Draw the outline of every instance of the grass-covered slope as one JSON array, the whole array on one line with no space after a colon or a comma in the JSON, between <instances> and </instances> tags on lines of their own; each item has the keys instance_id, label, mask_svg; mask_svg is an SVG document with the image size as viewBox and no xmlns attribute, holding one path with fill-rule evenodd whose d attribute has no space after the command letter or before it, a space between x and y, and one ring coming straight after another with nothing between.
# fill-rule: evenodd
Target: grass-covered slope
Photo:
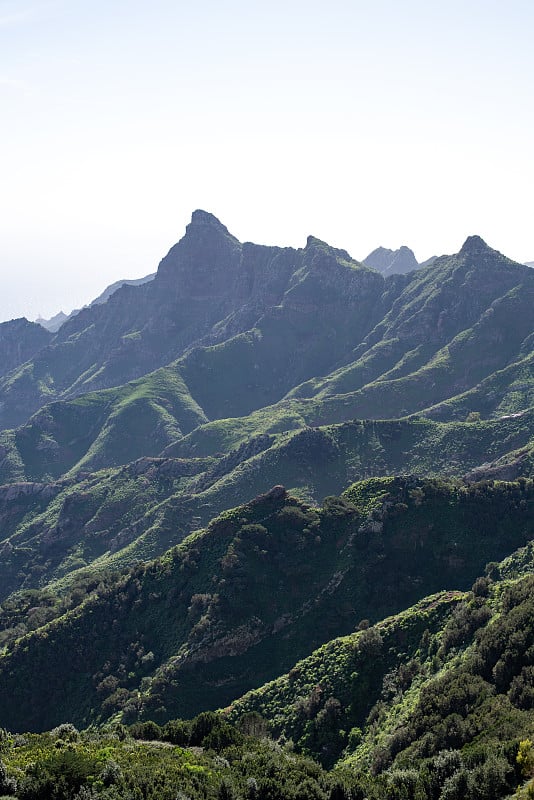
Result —
<instances>
[{"instance_id":1,"label":"grass-covered slope","mask_svg":"<svg viewBox=\"0 0 534 800\"><path fill-rule=\"evenodd\" d=\"M192 459L187 461L143 458L119 470L106 470L48 484L34 483L19 483L0 488L0 523L2 534L0 545L0 600L20 589L35 589L59 580L69 583L77 580L80 571L85 575L134 564L143 559L153 558L184 538L201 521L195 514L196 505L190 501L189 507L180 500L183 493L190 498L190 487L199 473L204 473L210 460ZM175 495L174 503L166 506L165 501Z\"/></svg>"},{"instance_id":2,"label":"grass-covered slope","mask_svg":"<svg viewBox=\"0 0 534 800\"><path fill-rule=\"evenodd\" d=\"M0 427L5 428L21 425L45 403L91 391L120 385L173 361L189 346L211 330L212 326L227 315L239 301L234 292L234 285L241 260L241 246L215 218L203 212L195 212L184 236L161 263L154 280L137 287L124 286L113 294L106 303L91 306L67 321L49 343L31 359L0 380Z\"/></svg>"},{"instance_id":3,"label":"grass-covered slope","mask_svg":"<svg viewBox=\"0 0 534 800\"><path fill-rule=\"evenodd\" d=\"M494 365L502 358L505 363L532 331L532 294L534 287L532 272L488 247L479 237L470 237L457 255L442 257L429 266L414 273L383 318L360 345L349 362L331 375L311 382L295 391L300 396L327 396L354 392L378 380L398 380L434 366L433 373L439 375L436 367L447 360L449 346L455 358L450 364L443 363L444 379L469 380L495 369ZM472 376L462 374L462 367L469 360ZM474 361L469 358L469 350L476 348L480 356ZM507 330L496 336L496 329L502 329L503 317L507 323Z\"/></svg>"},{"instance_id":4,"label":"grass-covered slope","mask_svg":"<svg viewBox=\"0 0 534 800\"><path fill-rule=\"evenodd\" d=\"M16 430L0 433L0 441L3 446L0 458L0 484L22 479L37 481L54 479L72 470L94 470L113 465L125 464L142 456L155 456L178 438L205 422L207 418L191 397L176 369L166 368L118 388L87 394L69 401L51 403L35 414L27 423Z\"/></svg>"},{"instance_id":5,"label":"grass-covered slope","mask_svg":"<svg viewBox=\"0 0 534 800\"><path fill-rule=\"evenodd\" d=\"M163 719L228 704L233 698L290 668L294 661L335 636L351 632L363 618L376 621L437 590L467 588L488 562L499 560L532 538L534 490L532 483L459 486L432 481L375 479L355 485L340 498L329 500L319 509L304 505L278 489L217 519L206 531L192 537L160 559L93 590L89 600L9 645L0 662L0 724L15 728L46 728L68 718L80 724L121 711L127 720L140 714Z\"/></svg>"},{"instance_id":6,"label":"grass-covered slope","mask_svg":"<svg viewBox=\"0 0 534 800\"><path fill-rule=\"evenodd\" d=\"M461 420L473 413L478 414L483 418L488 418L511 414L516 414L531 406L534 398L534 335L530 335L522 347L520 358L507 367L492 374L468 391L451 398L430 408L425 412L428 417L445 421L452 420Z\"/></svg>"},{"instance_id":7,"label":"grass-covered slope","mask_svg":"<svg viewBox=\"0 0 534 800\"><path fill-rule=\"evenodd\" d=\"M490 565L487 578L477 579L471 592L444 592L425 598L411 608L343 638L334 639L292 667L287 674L233 702L223 713L203 712L189 722L178 718L160 726L147 719L128 728L117 723L80 732L71 724L62 724L47 733L18 735L0 729L0 792L23 800L142 797L151 800L230 798L294 800L409 800L496 800L507 797L525 800L532 796L534 777L532 670L534 576L505 579L506 566Z\"/></svg>"},{"instance_id":8,"label":"grass-covered slope","mask_svg":"<svg viewBox=\"0 0 534 800\"><path fill-rule=\"evenodd\" d=\"M195 212L185 235L161 263L154 280L137 287L123 286L104 303L88 307L64 324L48 345L0 379L0 426L5 429L23 424L42 404L122 384L174 361L197 345L202 350L185 363L186 379L210 416L227 416L226 405L235 414L278 400L298 381L331 369L341 356L345 357L371 327L384 294L384 279L377 273L356 263L346 254L311 238L302 250L240 244L216 218L204 212ZM213 395L210 374L220 383L220 392ZM224 344L215 353L208 345Z\"/></svg>"},{"instance_id":9,"label":"grass-covered slope","mask_svg":"<svg viewBox=\"0 0 534 800\"><path fill-rule=\"evenodd\" d=\"M360 420L317 428L306 427L284 435L274 433L275 428L265 416L259 414L243 419L219 421L202 426L168 449L166 453L184 457L213 457L229 448L238 449L254 439L266 443L253 461L242 460L240 469L226 478L226 482L253 481L252 493L264 481L257 494L278 479L288 487L301 490L312 499L319 500L327 494L338 492L351 481L380 474L461 475L476 466L502 458L510 451L529 445L533 437L534 411L527 411L500 419L444 424L431 421L423 417L389 421Z\"/></svg>"}]
</instances>

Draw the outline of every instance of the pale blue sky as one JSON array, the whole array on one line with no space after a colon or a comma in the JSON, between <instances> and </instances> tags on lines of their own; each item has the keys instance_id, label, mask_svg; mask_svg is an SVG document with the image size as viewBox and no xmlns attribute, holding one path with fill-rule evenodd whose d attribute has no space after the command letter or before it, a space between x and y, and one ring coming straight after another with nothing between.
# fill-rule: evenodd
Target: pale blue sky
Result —
<instances>
[{"instance_id":1,"label":"pale blue sky","mask_svg":"<svg viewBox=\"0 0 534 800\"><path fill-rule=\"evenodd\" d=\"M531 198L533 185L534 75L533 65L534 3L525 1L333 0L329 2L212 0L196 4L165 1L0 0L0 267L2 278L0 317L48 315L84 304L117 278L147 275L184 231L192 210L199 207L215 213L241 240L301 246L311 232L361 259L378 244L395 248L408 243L421 261L432 254L457 251L468 234L479 233L493 246L520 261L534 259Z\"/></svg>"}]
</instances>

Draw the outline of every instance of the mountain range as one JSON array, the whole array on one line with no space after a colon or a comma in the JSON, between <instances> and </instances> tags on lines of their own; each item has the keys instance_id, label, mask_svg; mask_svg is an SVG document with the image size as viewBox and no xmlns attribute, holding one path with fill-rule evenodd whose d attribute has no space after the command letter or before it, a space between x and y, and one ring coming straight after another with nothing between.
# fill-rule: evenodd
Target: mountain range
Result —
<instances>
[{"instance_id":1,"label":"mountain range","mask_svg":"<svg viewBox=\"0 0 534 800\"><path fill-rule=\"evenodd\" d=\"M183 238L163 258L154 276L113 287L54 331L21 319L0 326L0 724L13 731L43 731L68 721L82 727L115 723L164 725L170 720L224 707L225 726L254 714L270 721L271 732L338 773L358 775L351 797L415 797L456 797L428 792L420 770L404 794L392 791L394 776L451 748L459 755L440 785L453 776L467 798L481 762L468 761L476 739L488 758L516 759L520 744L502 754L490 732L489 718L527 738L533 709L528 690L534 625L528 615L534 517L534 273L471 235L457 252L418 265L410 249L375 251L362 263L311 235L301 250L240 243L213 214L195 210ZM472 700L428 712L442 683L451 697L476 689L485 709L475 714ZM521 770L513 781L508 772L497 797L520 786ZM523 636L512 657L507 637Z\"/></svg>"}]
</instances>

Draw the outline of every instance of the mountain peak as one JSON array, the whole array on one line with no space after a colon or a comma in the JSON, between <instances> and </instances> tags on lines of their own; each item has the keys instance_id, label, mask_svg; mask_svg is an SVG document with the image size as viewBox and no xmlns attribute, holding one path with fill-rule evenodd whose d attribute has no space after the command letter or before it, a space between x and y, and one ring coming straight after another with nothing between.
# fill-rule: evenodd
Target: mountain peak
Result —
<instances>
[{"instance_id":1,"label":"mountain peak","mask_svg":"<svg viewBox=\"0 0 534 800\"><path fill-rule=\"evenodd\" d=\"M198 209L192 213L191 221L186 227L186 233L178 243L172 247L167 256L160 262L156 279L158 285L163 281L179 290L182 297L222 296L227 293L236 278L240 260L241 244L215 216L208 212Z\"/></svg>"},{"instance_id":2,"label":"mountain peak","mask_svg":"<svg viewBox=\"0 0 534 800\"><path fill-rule=\"evenodd\" d=\"M195 240L199 238L203 239L207 236L210 237L214 235L218 238L221 234L225 237L229 237L237 244L237 239L231 235L226 226L214 215L202 209L197 209L192 212L191 221L186 227L186 239L192 236Z\"/></svg>"},{"instance_id":3,"label":"mountain peak","mask_svg":"<svg viewBox=\"0 0 534 800\"><path fill-rule=\"evenodd\" d=\"M210 213L201 209L196 209L198 210L193 211L191 219L191 225L206 224L226 229L224 225L220 221L217 217Z\"/></svg>"},{"instance_id":4,"label":"mountain peak","mask_svg":"<svg viewBox=\"0 0 534 800\"><path fill-rule=\"evenodd\" d=\"M474 255L480 253L489 251L491 249L481 237L477 235L472 235L467 238L462 247L458 255Z\"/></svg>"}]
</instances>

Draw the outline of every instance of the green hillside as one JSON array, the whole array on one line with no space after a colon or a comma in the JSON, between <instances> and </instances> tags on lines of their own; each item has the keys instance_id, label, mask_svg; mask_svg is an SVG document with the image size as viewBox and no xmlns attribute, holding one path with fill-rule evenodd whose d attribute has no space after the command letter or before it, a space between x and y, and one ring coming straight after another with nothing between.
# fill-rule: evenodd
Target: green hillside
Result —
<instances>
[{"instance_id":1,"label":"green hillside","mask_svg":"<svg viewBox=\"0 0 534 800\"><path fill-rule=\"evenodd\" d=\"M53 403L46 406L16 431L0 434L4 452L0 466L0 480L4 483L20 480L51 480L71 471L87 470L128 463L142 456L155 456L171 443L207 420L200 408L192 399L176 369L168 368L159 370L141 379L118 388L87 394L73 400Z\"/></svg>"},{"instance_id":2,"label":"green hillside","mask_svg":"<svg viewBox=\"0 0 534 800\"><path fill-rule=\"evenodd\" d=\"M533 481L465 486L432 481L384 478L354 484L342 497L327 499L320 509L305 505L278 488L249 504L227 513L160 559L91 588L91 598L18 640L6 636L7 650L0 660L2 723L11 728L48 728L67 718L80 725L121 711L127 720L142 714L158 719L195 714L204 709L225 705L244 691L275 677L317 646L338 635L349 633L363 619L378 620L440 589L466 589L489 561L498 561L532 539Z\"/></svg>"},{"instance_id":3,"label":"green hillside","mask_svg":"<svg viewBox=\"0 0 534 800\"><path fill-rule=\"evenodd\" d=\"M220 715L202 713L190 722L177 719L160 726L149 720L126 729L121 724L80 733L71 725L60 725L49 733L18 736L1 729L0 789L30 800L47 796L65 800L83 787L102 798L125 797L134 790L147 797L170 799L187 789L189 798L230 796L333 799L440 798L528 798L533 758L532 650L534 637L532 544L498 564L493 561L469 591L441 591L375 623L363 619L354 633L327 642L275 680L236 699ZM173 696L183 707L185 691L210 673L206 649L221 662L244 659L256 647L244 625L234 625L260 613L256 627L273 610L267 582L250 599L256 607L241 607L237 580L245 582L250 559L264 559L262 574L287 575L310 561L305 531L295 528L296 515L304 515L319 557L325 553L319 539L329 532L339 540L348 518L360 520L357 535L381 518L383 540L391 539L398 560L400 537L410 534L406 521L399 527L399 514L419 517L414 528L420 531L422 518L439 519L448 505L448 530L462 520L474 539L506 508L512 527L517 526L519 513L531 520L534 488L531 482L457 487L427 482L409 485L392 479L355 484L342 498L331 499L320 512L298 504L279 491L226 515L164 559L100 588L79 607L11 647L1 660L3 721L10 719L10 685L17 675L21 682L22 711L31 693L28 721L49 702L51 718L69 713L68 702L78 690L77 709L85 695L87 678L103 636L101 608L107 604L114 635L123 627L123 607L129 608L128 623L141 641L122 653L123 664L106 675L109 664L96 677L102 679L89 698L100 698L104 716L123 704L122 720L144 713L148 719L169 714L152 702ZM221 554L220 565L226 567L215 607L213 594L193 594L184 620L176 613L182 602L173 573L180 562L183 592L212 570ZM188 644L151 675L158 654L150 649L143 617L158 627L160 641L175 642L180 629L189 628ZM339 579L335 577L326 590L340 611ZM28 692L24 664L36 664L36 684ZM75 666L88 642L83 637L93 639L84 673ZM121 691L120 680L130 681L141 678L141 692ZM293 561L283 551L284 539L292 538L290 553L295 553L295 536L301 541ZM280 630L294 627L295 612L279 619ZM232 600L234 631L224 630ZM285 597L281 581L277 601L279 606L296 597ZM187 679L187 659L194 668L195 682ZM220 697L226 694L225 681L216 682ZM324 601L315 620L325 622ZM291 538L287 536L289 510L293 521ZM52 654L70 641L61 658ZM299 615L315 615L309 604ZM418 584L423 593L428 575ZM101 658L112 656L108 645ZM223 587L231 580L232 593Z\"/></svg>"},{"instance_id":4,"label":"green hillside","mask_svg":"<svg viewBox=\"0 0 534 800\"><path fill-rule=\"evenodd\" d=\"M490 477L510 479L533 474L532 411L505 419L445 424L422 418L397 421L360 421L317 429L308 429L285 435L260 435L247 439L238 419L234 431L241 430L242 443L226 455L193 458L191 452L208 452L208 448L194 446L195 436L204 436L204 427L187 437L188 458L142 458L128 466L91 473L80 472L51 483L20 483L0 489L0 599L21 588L36 588L61 579L63 586L93 571L122 568L159 555L218 514L267 491L279 481L299 496L319 504L329 494L338 494L350 482L377 475L403 474L420 476L459 475L472 471L474 480ZM224 444L212 442L212 451ZM212 437L214 422L207 427Z\"/></svg>"},{"instance_id":5,"label":"green hillside","mask_svg":"<svg viewBox=\"0 0 534 800\"><path fill-rule=\"evenodd\" d=\"M510 581L479 577L470 593L443 593L425 599L407 611L346 637L333 640L293 667L287 674L234 702L226 713L233 722L254 714L269 720L272 734L291 740L298 751L314 756L349 781L353 789L370 798L432 797L449 798L505 797L532 775L534 708L532 690L532 650L534 639L533 575Z\"/></svg>"}]
</instances>

